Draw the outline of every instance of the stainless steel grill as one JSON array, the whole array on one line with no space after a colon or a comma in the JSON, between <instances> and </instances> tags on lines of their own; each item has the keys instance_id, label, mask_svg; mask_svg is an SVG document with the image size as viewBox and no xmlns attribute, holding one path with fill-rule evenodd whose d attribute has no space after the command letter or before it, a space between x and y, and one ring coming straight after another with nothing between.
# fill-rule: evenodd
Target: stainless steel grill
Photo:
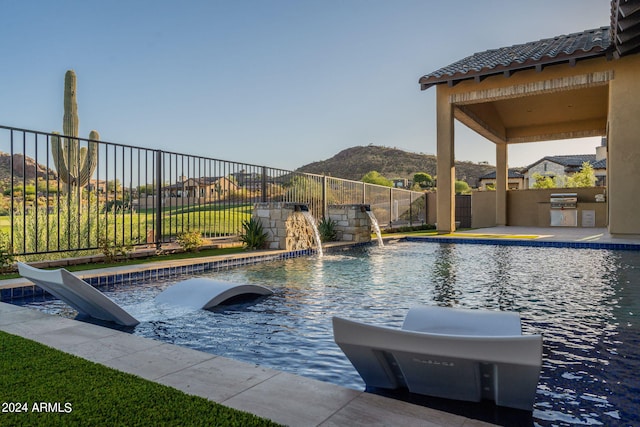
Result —
<instances>
[{"instance_id":1,"label":"stainless steel grill","mask_svg":"<svg viewBox=\"0 0 640 427\"><path fill-rule=\"evenodd\" d=\"M577 193L557 193L550 196L551 209L577 209Z\"/></svg>"},{"instance_id":2,"label":"stainless steel grill","mask_svg":"<svg viewBox=\"0 0 640 427\"><path fill-rule=\"evenodd\" d=\"M550 195L550 226L556 226L577 227L577 193L556 193Z\"/></svg>"}]
</instances>

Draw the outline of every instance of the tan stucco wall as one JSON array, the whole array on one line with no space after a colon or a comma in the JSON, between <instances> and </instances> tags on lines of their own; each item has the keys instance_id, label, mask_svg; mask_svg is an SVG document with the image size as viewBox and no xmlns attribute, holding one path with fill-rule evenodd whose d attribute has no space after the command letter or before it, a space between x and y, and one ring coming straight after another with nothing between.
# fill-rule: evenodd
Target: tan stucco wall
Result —
<instances>
[{"instance_id":1,"label":"tan stucco wall","mask_svg":"<svg viewBox=\"0 0 640 427\"><path fill-rule=\"evenodd\" d=\"M578 193L578 226L582 227L582 211L587 210L595 211L596 227L607 227L607 203L595 202L595 195L604 193L604 188L600 187L591 188L565 188L518 190L507 192L508 216L508 226L550 227L550 195L556 193ZM497 225L496 218L496 191L473 191L472 196L472 228L493 227ZM430 218L429 223L435 222L435 201L434 194L431 192L430 206Z\"/></svg>"},{"instance_id":2,"label":"tan stucco wall","mask_svg":"<svg viewBox=\"0 0 640 427\"><path fill-rule=\"evenodd\" d=\"M640 55L633 55L616 60L615 75L610 84L609 101L608 134L607 147L608 145L607 186L609 190L609 217L610 223L609 230L611 234L640 234L640 216L638 212L640 189L640 86L638 78L640 74Z\"/></svg>"},{"instance_id":3,"label":"tan stucco wall","mask_svg":"<svg viewBox=\"0 0 640 427\"><path fill-rule=\"evenodd\" d=\"M492 227L496 226L496 191L474 191L472 194L472 228Z\"/></svg>"},{"instance_id":4,"label":"tan stucco wall","mask_svg":"<svg viewBox=\"0 0 640 427\"><path fill-rule=\"evenodd\" d=\"M582 226L581 222L583 210L591 210L595 211L596 227L607 227L607 203L595 202L595 198L596 194L602 194L604 189L600 187L593 187L591 188L566 188L544 189L531 189L508 192L508 220L507 225L514 226L545 227L550 227L550 195L554 193L577 193L578 197L578 227Z\"/></svg>"}]
</instances>

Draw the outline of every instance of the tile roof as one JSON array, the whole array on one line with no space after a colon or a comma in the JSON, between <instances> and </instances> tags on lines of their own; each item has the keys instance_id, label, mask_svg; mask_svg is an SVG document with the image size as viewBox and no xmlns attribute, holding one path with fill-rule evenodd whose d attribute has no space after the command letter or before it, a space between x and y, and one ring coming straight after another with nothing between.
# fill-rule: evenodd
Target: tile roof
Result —
<instances>
[{"instance_id":1,"label":"tile roof","mask_svg":"<svg viewBox=\"0 0 640 427\"><path fill-rule=\"evenodd\" d=\"M520 178L524 178L524 175L517 170L512 169L508 169L508 178L515 179ZM496 177L496 171L493 171L479 177L479 179L495 179Z\"/></svg>"},{"instance_id":2,"label":"tile roof","mask_svg":"<svg viewBox=\"0 0 640 427\"><path fill-rule=\"evenodd\" d=\"M566 62L573 63L578 60L596 57L605 55L611 43L611 34L610 27L601 27L596 29L544 39L537 41L476 53L461 60L425 75L418 80L423 90L440 83L454 84L459 81L474 78L478 80L489 75L502 74L508 75L513 72L525 69L535 68L539 70L544 66Z\"/></svg>"},{"instance_id":3,"label":"tile roof","mask_svg":"<svg viewBox=\"0 0 640 427\"><path fill-rule=\"evenodd\" d=\"M613 40L615 51L614 56L619 57L629 54L640 52L640 0L613 0L611 3L611 39Z\"/></svg>"},{"instance_id":4,"label":"tile roof","mask_svg":"<svg viewBox=\"0 0 640 427\"><path fill-rule=\"evenodd\" d=\"M581 154L579 155L569 155L547 156L533 163L526 168L527 171L534 166L546 160L552 162L562 165L568 172L575 171L579 171L584 162L589 162L594 169L606 169L606 159L596 160L596 154Z\"/></svg>"}]
</instances>

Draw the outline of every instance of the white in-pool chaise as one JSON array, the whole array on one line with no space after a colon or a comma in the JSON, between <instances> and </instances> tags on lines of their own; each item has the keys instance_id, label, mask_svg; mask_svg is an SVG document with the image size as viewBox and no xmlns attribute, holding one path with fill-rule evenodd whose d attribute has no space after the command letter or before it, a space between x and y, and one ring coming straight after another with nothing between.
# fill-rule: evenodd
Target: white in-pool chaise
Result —
<instances>
[{"instance_id":1,"label":"white in-pool chaise","mask_svg":"<svg viewBox=\"0 0 640 427\"><path fill-rule=\"evenodd\" d=\"M20 275L28 279L47 292L68 304L81 314L101 320L114 322L121 325L132 327L140 322L105 295L83 280L64 269L46 270L35 268L23 263L17 262Z\"/></svg>"},{"instance_id":2,"label":"white in-pool chaise","mask_svg":"<svg viewBox=\"0 0 640 427\"><path fill-rule=\"evenodd\" d=\"M267 296L273 294L271 290L261 285L249 284L239 284L226 282L205 278L196 277L179 282L169 287L155 297L156 302L170 305L194 308L195 309L209 309L221 304L230 302L237 298Z\"/></svg>"},{"instance_id":3,"label":"white in-pool chaise","mask_svg":"<svg viewBox=\"0 0 640 427\"><path fill-rule=\"evenodd\" d=\"M19 262L18 267L20 275L28 279L47 292L71 306L80 314L101 320L114 322L121 325L132 327L140 323L137 320L104 294L83 280L64 269L52 270L46 270L35 268ZM239 297L265 296L274 293L269 289L259 285L249 285L230 283L204 278L191 278L172 285L155 297L156 302L170 305L200 309L209 309Z\"/></svg>"},{"instance_id":4,"label":"white in-pool chaise","mask_svg":"<svg viewBox=\"0 0 640 427\"><path fill-rule=\"evenodd\" d=\"M497 405L532 411L542 362L542 335L522 335L519 313L426 306L420 306L409 310L401 329L370 325L337 317L333 318L334 339L362 377L368 387L395 389L405 388L414 393L445 398L469 401L493 400Z\"/></svg>"}]
</instances>

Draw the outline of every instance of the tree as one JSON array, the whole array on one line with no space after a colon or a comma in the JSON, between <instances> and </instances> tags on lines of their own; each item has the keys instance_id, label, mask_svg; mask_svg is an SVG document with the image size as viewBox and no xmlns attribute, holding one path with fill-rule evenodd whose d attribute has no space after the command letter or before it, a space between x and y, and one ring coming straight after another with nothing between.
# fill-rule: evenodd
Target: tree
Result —
<instances>
[{"instance_id":1,"label":"tree","mask_svg":"<svg viewBox=\"0 0 640 427\"><path fill-rule=\"evenodd\" d=\"M393 182L386 178L376 171L370 171L362 177L361 181L367 183L385 186L389 187L393 187Z\"/></svg>"},{"instance_id":2,"label":"tree","mask_svg":"<svg viewBox=\"0 0 640 427\"><path fill-rule=\"evenodd\" d=\"M471 189L467 182L459 180L455 180L455 190L456 194L464 194L469 193Z\"/></svg>"},{"instance_id":3,"label":"tree","mask_svg":"<svg viewBox=\"0 0 640 427\"><path fill-rule=\"evenodd\" d=\"M549 176L544 176L538 173L533 173L532 177L534 181L532 188L539 189L545 189L556 188L556 185L553 179Z\"/></svg>"},{"instance_id":4,"label":"tree","mask_svg":"<svg viewBox=\"0 0 640 427\"><path fill-rule=\"evenodd\" d=\"M433 187L434 181L432 176L427 173L421 172L414 174L413 180L415 184L417 184L422 188L428 188Z\"/></svg>"},{"instance_id":5,"label":"tree","mask_svg":"<svg viewBox=\"0 0 640 427\"><path fill-rule=\"evenodd\" d=\"M594 170L592 165L588 162L583 162L582 167L580 171L567 178L566 183L566 187L570 188L587 187L591 187L595 186L596 179Z\"/></svg>"},{"instance_id":6,"label":"tree","mask_svg":"<svg viewBox=\"0 0 640 427\"><path fill-rule=\"evenodd\" d=\"M157 191L157 187L154 186L154 184L146 184L142 185L139 185L137 189L139 194L152 195L154 195Z\"/></svg>"},{"instance_id":7,"label":"tree","mask_svg":"<svg viewBox=\"0 0 640 427\"><path fill-rule=\"evenodd\" d=\"M107 181L106 188L107 186L107 192L120 192L122 188L121 189L121 184L119 179L115 178L117 179Z\"/></svg>"}]
</instances>

